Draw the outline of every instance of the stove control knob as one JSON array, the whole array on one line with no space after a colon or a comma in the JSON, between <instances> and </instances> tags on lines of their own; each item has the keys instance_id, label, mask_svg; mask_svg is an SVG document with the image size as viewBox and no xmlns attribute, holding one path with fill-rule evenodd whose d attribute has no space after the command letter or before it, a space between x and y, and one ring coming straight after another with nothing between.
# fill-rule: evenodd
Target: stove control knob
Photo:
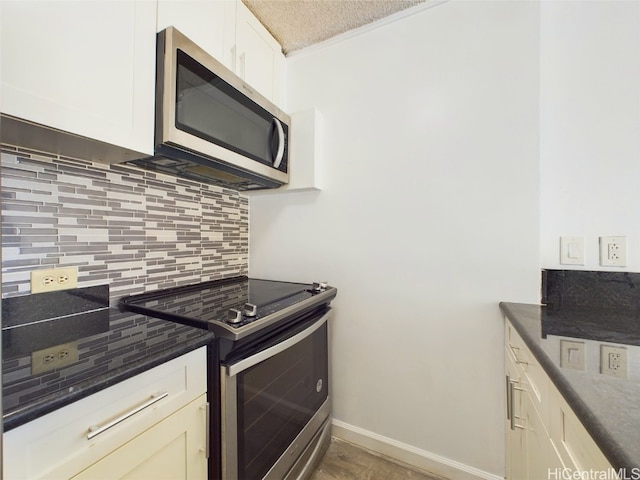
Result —
<instances>
[{"instance_id":1,"label":"stove control knob","mask_svg":"<svg viewBox=\"0 0 640 480\"><path fill-rule=\"evenodd\" d=\"M244 308L244 315L247 317L252 317L250 318L256 317L257 313L257 306L253 304L249 303L245 303Z\"/></svg>"},{"instance_id":2,"label":"stove control knob","mask_svg":"<svg viewBox=\"0 0 640 480\"><path fill-rule=\"evenodd\" d=\"M326 290L328 286L329 285L325 282L314 282L313 285L313 291L316 292L321 292Z\"/></svg>"},{"instance_id":3,"label":"stove control knob","mask_svg":"<svg viewBox=\"0 0 640 480\"><path fill-rule=\"evenodd\" d=\"M243 318L243 315L241 311L236 309L231 308L230 310L229 308L229 317L227 321L228 323L232 324L236 324L242 322Z\"/></svg>"}]
</instances>

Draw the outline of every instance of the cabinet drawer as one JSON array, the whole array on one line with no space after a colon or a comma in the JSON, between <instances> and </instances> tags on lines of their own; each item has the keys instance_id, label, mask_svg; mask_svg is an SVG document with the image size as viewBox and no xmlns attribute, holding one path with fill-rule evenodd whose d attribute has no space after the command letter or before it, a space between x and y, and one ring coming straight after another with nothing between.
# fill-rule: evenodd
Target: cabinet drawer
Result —
<instances>
[{"instance_id":1,"label":"cabinet drawer","mask_svg":"<svg viewBox=\"0 0 640 480\"><path fill-rule=\"evenodd\" d=\"M583 472L591 470L596 471L607 471L613 468L593 439L564 399L554 386L550 386L550 433L551 439L562 460L565 467L577 471Z\"/></svg>"},{"instance_id":2,"label":"cabinet drawer","mask_svg":"<svg viewBox=\"0 0 640 480\"><path fill-rule=\"evenodd\" d=\"M54 479L70 477L92 464L206 392L206 346L196 350L71 404L8 432L4 436L4 478Z\"/></svg>"},{"instance_id":3,"label":"cabinet drawer","mask_svg":"<svg viewBox=\"0 0 640 480\"><path fill-rule=\"evenodd\" d=\"M207 407L206 394L197 399L108 455L76 476L71 480L120 479L129 478L152 479L166 478L173 480L203 480L207 478L207 433Z\"/></svg>"},{"instance_id":4,"label":"cabinet drawer","mask_svg":"<svg viewBox=\"0 0 640 480\"><path fill-rule=\"evenodd\" d=\"M511 356L521 372L524 386L530 397L533 405L536 409L546 428L548 428L548 408L549 382L548 377L521 337L510 322L506 320L505 336L507 351Z\"/></svg>"}]
</instances>

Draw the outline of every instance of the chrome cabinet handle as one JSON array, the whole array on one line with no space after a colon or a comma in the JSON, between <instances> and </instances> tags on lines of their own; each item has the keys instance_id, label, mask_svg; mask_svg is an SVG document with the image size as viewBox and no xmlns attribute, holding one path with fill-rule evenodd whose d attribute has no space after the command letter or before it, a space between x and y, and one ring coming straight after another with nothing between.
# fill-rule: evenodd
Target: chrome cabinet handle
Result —
<instances>
[{"instance_id":1,"label":"chrome cabinet handle","mask_svg":"<svg viewBox=\"0 0 640 480\"><path fill-rule=\"evenodd\" d=\"M127 419L145 409L153 405L168 396L169 392L165 392L156 395L152 395L151 399L125 413L110 421L100 426L96 425L89 426L89 432L87 435L87 440L89 440L104 432Z\"/></svg>"},{"instance_id":2,"label":"chrome cabinet handle","mask_svg":"<svg viewBox=\"0 0 640 480\"><path fill-rule=\"evenodd\" d=\"M511 386L511 380L509 376L510 375L506 375L506 400L507 420L511 420L513 414L512 411L513 405L512 400L512 396L513 390Z\"/></svg>"},{"instance_id":3,"label":"chrome cabinet handle","mask_svg":"<svg viewBox=\"0 0 640 480\"><path fill-rule=\"evenodd\" d=\"M526 427L516 424L516 418L521 419L515 413L515 409L513 404L514 398L514 391L527 391L523 388L515 387L515 384L519 382L509 379L508 382L508 397L510 400L510 430L521 429L526 429Z\"/></svg>"},{"instance_id":4,"label":"chrome cabinet handle","mask_svg":"<svg viewBox=\"0 0 640 480\"><path fill-rule=\"evenodd\" d=\"M204 451L207 459L210 458L210 405L207 401L206 403L200 406L200 409L205 411L206 433L206 438L205 442L206 442Z\"/></svg>"}]
</instances>

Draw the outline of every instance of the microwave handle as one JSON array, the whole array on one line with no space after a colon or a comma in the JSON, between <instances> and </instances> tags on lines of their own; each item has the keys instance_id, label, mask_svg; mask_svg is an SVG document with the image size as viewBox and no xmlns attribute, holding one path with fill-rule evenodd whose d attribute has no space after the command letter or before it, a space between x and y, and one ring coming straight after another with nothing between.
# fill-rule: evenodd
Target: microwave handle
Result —
<instances>
[{"instance_id":1,"label":"microwave handle","mask_svg":"<svg viewBox=\"0 0 640 480\"><path fill-rule=\"evenodd\" d=\"M278 136L278 148L273 163L273 167L277 169L280 165L283 159L284 155L285 140L284 131L281 122L277 118L273 118L272 121L275 126L276 131Z\"/></svg>"}]
</instances>

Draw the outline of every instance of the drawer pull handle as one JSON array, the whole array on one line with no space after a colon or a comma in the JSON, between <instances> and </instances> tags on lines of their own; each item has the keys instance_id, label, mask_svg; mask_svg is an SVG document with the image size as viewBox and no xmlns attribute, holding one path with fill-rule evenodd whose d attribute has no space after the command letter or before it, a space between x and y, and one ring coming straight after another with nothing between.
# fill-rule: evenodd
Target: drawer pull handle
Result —
<instances>
[{"instance_id":1,"label":"drawer pull handle","mask_svg":"<svg viewBox=\"0 0 640 480\"><path fill-rule=\"evenodd\" d=\"M168 396L168 392L164 392L164 393L152 395L151 399L110 421L100 426L96 425L89 426L89 432L87 435L87 440L91 440L93 438L118 424L145 409L155 404Z\"/></svg>"}]
</instances>

